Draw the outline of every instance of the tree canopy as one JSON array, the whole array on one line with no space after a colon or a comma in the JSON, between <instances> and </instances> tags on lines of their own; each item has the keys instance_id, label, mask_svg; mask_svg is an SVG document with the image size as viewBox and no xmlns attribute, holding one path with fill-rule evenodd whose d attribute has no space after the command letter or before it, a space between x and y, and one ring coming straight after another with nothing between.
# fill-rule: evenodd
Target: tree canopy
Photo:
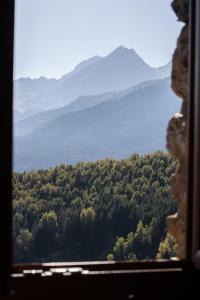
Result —
<instances>
[{"instance_id":1,"label":"tree canopy","mask_svg":"<svg viewBox=\"0 0 200 300\"><path fill-rule=\"evenodd\" d=\"M175 253L166 249L171 242L166 235L165 217L176 211L177 207L176 202L171 198L170 179L176 168L176 161L167 154L160 152L142 156L134 154L128 159L119 160L107 159L94 162L81 162L75 165L61 165L51 169L20 173L15 173L13 177L13 224L14 262L55 261L63 261L110 260L155 258L158 252L159 257L165 257Z\"/></svg>"}]
</instances>

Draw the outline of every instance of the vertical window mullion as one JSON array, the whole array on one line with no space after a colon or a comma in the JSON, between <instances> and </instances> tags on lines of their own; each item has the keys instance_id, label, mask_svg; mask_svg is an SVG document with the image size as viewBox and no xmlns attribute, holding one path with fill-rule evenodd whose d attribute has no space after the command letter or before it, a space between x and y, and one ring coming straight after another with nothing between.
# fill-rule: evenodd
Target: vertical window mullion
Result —
<instances>
[{"instance_id":1,"label":"vertical window mullion","mask_svg":"<svg viewBox=\"0 0 200 300\"><path fill-rule=\"evenodd\" d=\"M0 291L3 295L9 291L9 280L10 276L12 252L11 249L11 231L12 213L11 209L12 193L12 111L13 67L13 48L14 26L14 0L0 0L0 144L1 142L0 151L0 224Z\"/></svg>"}]
</instances>

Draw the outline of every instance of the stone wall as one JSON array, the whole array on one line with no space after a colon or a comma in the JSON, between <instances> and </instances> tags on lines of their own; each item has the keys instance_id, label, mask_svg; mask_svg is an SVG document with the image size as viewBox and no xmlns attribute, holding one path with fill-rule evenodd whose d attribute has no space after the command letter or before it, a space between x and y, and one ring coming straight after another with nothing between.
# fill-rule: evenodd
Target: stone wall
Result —
<instances>
[{"instance_id":1,"label":"stone wall","mask_svg":"<svg viewBox=\"0 0 200 300\"><path fill-rule=\"evenodd\" d=\"M177 214L168 217L167 222L169 232L176 238L178 246L177 256L181 259L185 258L186 246L186 233L187 199L187 151L188 143L187 134L187 119L188 97L188 89L189 85L188 76L188 50L189 28L188 19L189 21L189 0L174 0L172 3L172 7L178 18L178 20L184 22L185 24L181 32L177 42L177 47L174 53L173 59L172 78L172 88L176 94L182 98L182 105L181 112L176 114L169 122L167 134L167 146L169 151L179 162L179 166L171 181L172 191L174 197L178 202L179 206Z\"/></svg>"}]
</instances>

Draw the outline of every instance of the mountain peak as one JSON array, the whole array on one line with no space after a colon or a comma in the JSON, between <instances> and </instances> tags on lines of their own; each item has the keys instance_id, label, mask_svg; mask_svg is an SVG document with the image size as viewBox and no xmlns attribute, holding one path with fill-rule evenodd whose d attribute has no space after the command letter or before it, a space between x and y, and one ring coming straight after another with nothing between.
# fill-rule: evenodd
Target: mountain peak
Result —
<instances>
[{"instance_id":1,"label":"mountain peak","mask_svg":"<svg viewBox=\"0 0 200 300\"><path fill-rule=\"evenodd\" d=\"M139 54L138 56L134 49L123 47L125 46L120 46L118 47L109 54L108 57L111 56L134 56L139 58Z\"/></svg>"},{"instance_id":2,"label":"mountain peak","mask_svg":"<svg viewBox=\"0 0 200 300\"><path fill-rule=\"evenodd\" d=\"M117 47L115 50L114 49L112 53L116 53L114 52L119 53L131 53L131 52L136 54L137 53L133 50L135 49L129 48L127 48L121 45L122 46Z\"/></svg>"},{"instance_id":3,"label":"mountain peak","mask_svg":"<svg viewBox=\"0 0 200 300\"><path fill-rule=\"evenodd\" d=\"M122 51L127 50L125 51L130 50L122 45L121 45L119 46L115 49L112 51Z\"/></svg>"}]
</instances>

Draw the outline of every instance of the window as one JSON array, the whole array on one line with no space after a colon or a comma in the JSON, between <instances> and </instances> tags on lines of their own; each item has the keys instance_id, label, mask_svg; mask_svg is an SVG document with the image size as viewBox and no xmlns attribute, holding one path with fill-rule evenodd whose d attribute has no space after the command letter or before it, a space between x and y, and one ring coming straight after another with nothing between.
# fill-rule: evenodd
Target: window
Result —
<instances>
[{"instance_id":1,"label":"window","mask_svg":"<svg viewBox=\"0 0 200 300\"><path fill-rule=\"evenodd\" d=\"M13 205L13 259L15 263L66 261L140 260L144 259L167 258L175 256L176 243L170 235L166 236L166 217L175 213L178 208L170 189L170 179L178 164L166 151L166 133L169 120L180 109L181 101L171 89L171 62L177 38L184 23L178 21L168 1L154 1L147 9L145 0L130 1L100 0L62 0L58 3L54 1L42 0L17 1L15 19L14 104ZM156 16L147 22L146 14Z\"/></svg>"},{"instance_id":2,"label":"window","mask_svg":"<svg viewBox=\"0 0 200 300\"><path fill-rule=\"evenodd\" d=\"M142 299L146 296L156 299L171 298L190 296L196 287L198 273L194 272L194 267L199 267L198 253L200 246L199 223L199 201L198 197L199 193L199 143L198 136L199 128L198 123L200 119L198 114L199 110L198 92L199 72L200 71L199 64L198 34L200 29L198 20L199 5L198 1L191 1L191 64L191 90L190 99L191 103L190 128L190 165L189 188L191 203L189 203L189 210L188 251L186 262L111 263L105 264L77 264L79 268L73 268L73 265L35 265L33 271L33 266L21 266L13 268L12 287L16 292L16 298L31 293L34 299L38 292L36 285L40 291L40 295L46 296L50 295L61 296L67 295L79 299L85 296L89 299L95 298L102 299L102 297L114 298L118 297L132 299L130 298ZM0 136L2 144L2 149L0 153L1 168L0 179L1 186L0 227L0 265L1 291L7 291L10 287L8 284L11 270L11 189L12 133L12 84L13 28L14 10L13 1L0 1L0 45L3 50L0 59L0 64L1 68L0 79L1 88L0 91L1 99L6 99L6 102L1 101L0 105ZM192 259L195 255L195 265L192 264ZM155 290L155 280L158 284L158 288ZM53 268L52 272L48 273L50 268ZM192 277L192 285L189 284ZM32 290L33 285L35 290ZM196 67L194 71L194 64Z\"/></svg>"}]
</instances>

